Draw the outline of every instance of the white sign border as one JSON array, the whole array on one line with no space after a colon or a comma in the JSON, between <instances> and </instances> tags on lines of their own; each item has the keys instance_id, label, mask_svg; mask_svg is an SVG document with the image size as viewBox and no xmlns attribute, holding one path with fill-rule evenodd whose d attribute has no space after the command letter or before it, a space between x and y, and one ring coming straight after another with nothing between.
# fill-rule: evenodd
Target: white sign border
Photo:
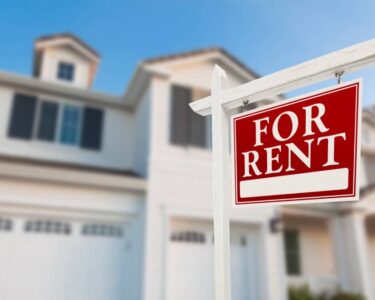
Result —
<instances>
[{"instance_id":1,"label":"white sign border","mask_svg":"<svg viewBox=\"0 0 375 300\"><path fill-rule=\"evenodd\" d=\"M321 203L331 203L338 202L359 201L359 186L360 188L359 177L360 173L359 171L361 155L362 118L362 97L363 79L359 78L347 82L334 85L308 93L300 95L284 100L279 101L248 111L232 115L230 118L231 147L230 160L231 175L230 186L230 191L232 207L237 209L240 208L252 206L260 206L269 205L273 206L278 205L285 205ZM237 203L235 188L235 179L236 173L235 162L234 139L235 139L234 130L234 124L233 119L243 116L247 116L249 113L253 114L267 109L278 108L281 106L287 105L291 102L300 100L302 101L306 98L312 98L320 94L348 86L359 83L358 100L358 104L357 108L358 112L356 121L357 123L357 131L356 135L357 141L356 149L355 172L355 193L353 196L330 198L335 196L319 199L317 196L309 198L307 196L304 200L298 199L295 200L275 199L271 201L263 200L261 202L251 202Z\"/></svg>"}]
</instances>

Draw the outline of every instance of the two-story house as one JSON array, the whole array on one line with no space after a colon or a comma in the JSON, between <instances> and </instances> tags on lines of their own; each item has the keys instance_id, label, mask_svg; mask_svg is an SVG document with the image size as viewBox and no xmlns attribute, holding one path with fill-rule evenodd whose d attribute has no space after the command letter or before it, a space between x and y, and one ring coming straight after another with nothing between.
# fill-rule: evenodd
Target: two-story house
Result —
<instances>
[{"instance_id":1,"label":"two-story house","mask_svg":"<svg viewBox=\"0 0 375 300\"><path fill-rule=\"evenodd\" d=\"M27 77L0 72L0 298L6 300L25 299L156 300L213 299L213 230L212 226L210 118L199 117L189 109L187 102L209 95L211 74L214 64L220 64L228 73L227 88L258 78L255 73L227 52L217 47L145 60L138 65L126 91L120 97L91 90L100 59L99 54L80 39L70 34L59 34L36 39L34 48L33 77ZM362 201L357 203L293 206L258 206L231 210L231 234L232 294L234 300L269 300L286 299L287 286L307 283L316 292L341 288L374 297L375 278L371 277L370 266L375 266L375 221L369 216L374 213L375 193L375 118L373 110L369 109L364 112L364 137L362 171ZM278 101L281 96L263 101Z\"/></svg>"}]
</instances>

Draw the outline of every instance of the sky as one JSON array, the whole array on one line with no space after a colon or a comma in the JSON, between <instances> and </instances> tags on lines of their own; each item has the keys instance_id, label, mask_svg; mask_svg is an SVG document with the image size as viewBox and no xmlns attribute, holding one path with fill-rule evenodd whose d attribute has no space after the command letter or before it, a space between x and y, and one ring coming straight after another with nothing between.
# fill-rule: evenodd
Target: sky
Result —
<instances>
[{"instance_id":1,"label":"sky","mask_svg":"<svg viewBox=\"0 0 375 300\"><path fill-rule=\"evenodd\" d=\"M9 0L0 0L0 70L31 75L33 40L42 35L63 32L71 32L79 36L97 50L101 55L102 59L93 89L119 95L123 94L129 80L137 65L142 59L201 48L215 46L222 46L262 76L328 53L375 37L375 0L356 1L340 0L215 0L133 0L128 1L112 0L73 0L31 0L27 1ZM363 76L364 84L364 105L375 105L375 67L353 74L343 75L343 82ZM289 93L289 97L321 87L335 84L335 79L330 81Z\"/></svg>"}]
</instances>

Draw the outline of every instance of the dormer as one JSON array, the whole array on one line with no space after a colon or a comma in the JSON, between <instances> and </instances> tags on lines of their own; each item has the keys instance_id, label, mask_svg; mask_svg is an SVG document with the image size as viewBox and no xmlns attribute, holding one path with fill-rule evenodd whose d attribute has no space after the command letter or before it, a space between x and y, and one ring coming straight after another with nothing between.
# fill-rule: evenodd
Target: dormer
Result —
<instances>
[{"instance_id":1,"label":"dormer","mask_svg":"<svg viewBox=\"0 0 375 300\"><path fill-rule=\"evenodd\" d=\"M99 54L92 48L79 38L69 33L58 34L40 37L35 41L34 48L33 76L46 81L70 85L83 88L90 88L93 83L100 58Z\"/></svg>"}]
</instances>

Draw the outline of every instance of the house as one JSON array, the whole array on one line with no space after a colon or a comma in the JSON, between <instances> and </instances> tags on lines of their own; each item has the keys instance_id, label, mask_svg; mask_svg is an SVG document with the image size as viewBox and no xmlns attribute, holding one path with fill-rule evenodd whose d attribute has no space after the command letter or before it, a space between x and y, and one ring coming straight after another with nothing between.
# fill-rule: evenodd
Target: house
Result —
<instances>
[{"instance_id":1,"label":"house","mask_svg":"<svg viewBox=\"0 0 375 300\"><path fill-rule=\"evenodd\" d=\"M131 299L160 300L213 299L213 232L212 223L210 118L197 116L188 107L188 102L209 95L211 74L214 64L220 64L228 73L227 88L253 80L259 76L223 49L211 48L145 60L137 67L124 95L116 96L91 90L101 56L78 37L67 33L42 37L35 41L32 78L0 72L0 299L80 299ZM231 210L232 299L272 300L286 299L287 285L308 284L314 292L331 291L339 287L364 294L370 299L375 299L375 277L371 277L371 267L375 265L375 220L372 216L375 198L375 112L370 108L364 111L361 180L361 201L356 203L292 206L271 206L249 207ZM262 102L279 101L280 96Z\"/></svg>"}]
</instances>

